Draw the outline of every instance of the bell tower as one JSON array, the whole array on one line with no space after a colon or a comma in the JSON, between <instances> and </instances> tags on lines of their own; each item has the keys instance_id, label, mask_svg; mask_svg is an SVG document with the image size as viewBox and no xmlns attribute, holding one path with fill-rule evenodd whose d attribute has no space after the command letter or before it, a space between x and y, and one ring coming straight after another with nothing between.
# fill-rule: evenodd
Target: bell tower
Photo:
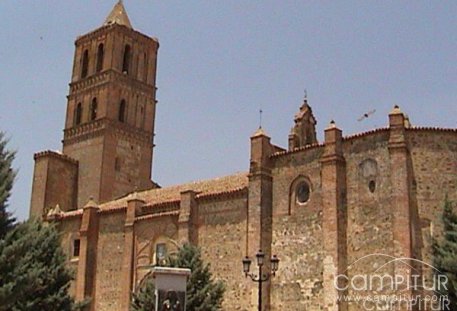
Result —
<instances>
[{"instance_id":1,"label":"bell tower","mask_svg":"<svg viewBox=\"0 0 457 311\"><path fill-rule=\"evenodd\" d=\"M300 108L294 119L294 125L291 129L289 136L289 150L292 150L310 145L317 143L316 132L315 127L317 122L308 103L306 95Z\"/></svg>"},{"instance_id":2,"label":"bell tower","mask_svg":"<svg viewBox=\"0 0 457 311\"><path fill-rule=\"evenodd\" d=\"M99 203L116 198L136 189L152 188L151 174L154 142L154 126L156 107L156 69L159 44L157 39L149 37L133 29L122 2L118 1L101 27L77 38L75 45L73 68L67 104L63 143L63 155L78 161L76 207L82 207L91 197Z\"/></svg>"}]
</instances>

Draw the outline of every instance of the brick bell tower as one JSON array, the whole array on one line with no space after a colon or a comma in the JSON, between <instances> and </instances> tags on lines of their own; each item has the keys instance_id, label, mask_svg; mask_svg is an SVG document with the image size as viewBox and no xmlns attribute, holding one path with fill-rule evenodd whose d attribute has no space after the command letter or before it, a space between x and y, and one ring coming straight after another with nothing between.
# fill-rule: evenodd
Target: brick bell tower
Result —
<instances>
[{"instance_id":1,"label":"brick bell tower","mask_svg":"<svg viewBox=\"0 0 457 311\"><path fill-rule=\"evenodd\" d=\"M62 153L48 151L35 154L35 168L32 195L31 216L36 216L57 205L64 211L83 207L91 197L98 202L105 202L137 189L153 188L151 178L156 100L156 69L159 44L157 39L149 37L133 29L122 2L118 1L101 27L77 38L75 42L75 51L70 89L68 97Z\"/></svg>"}]
</instances>

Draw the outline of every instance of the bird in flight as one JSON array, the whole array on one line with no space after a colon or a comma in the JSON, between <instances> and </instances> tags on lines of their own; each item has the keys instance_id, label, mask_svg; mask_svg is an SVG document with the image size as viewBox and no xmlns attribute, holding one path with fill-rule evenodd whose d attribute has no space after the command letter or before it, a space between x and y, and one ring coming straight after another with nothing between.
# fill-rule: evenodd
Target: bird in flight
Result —
<instances>
[{"instance_id":1,"label":"bird in flight","mask_svg":"<svg viewBox=\"0 0 457 311\"><path fill-rule=\"evenodd\" d=\"M375 113L376 111L376 109L374 109L370 111L366 113L365 113L359 118L358 119L359 122L362 121L367 118L371 115Z\"/></svg>"}]
</instances>

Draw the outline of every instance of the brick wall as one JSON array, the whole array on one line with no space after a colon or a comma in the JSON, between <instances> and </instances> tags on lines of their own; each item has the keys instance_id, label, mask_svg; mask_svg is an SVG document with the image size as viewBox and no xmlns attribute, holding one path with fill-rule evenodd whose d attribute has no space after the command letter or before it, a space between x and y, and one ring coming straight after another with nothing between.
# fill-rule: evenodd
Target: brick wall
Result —
<instances>
[{"instance_id":1,"label":"brick wall","mask_svg":"<svg viewBox=\"0 0 457 311\"><path fill-rule=\"evenodd\" d=\"M30 215L32 217L40 217L50 208L55 208L58 203L62 211L66 211L71 210L76 208L76 197L78 170L78 165L76 162L51 151L47 151L35 156L35 165L33 181L32 192Z\"/></svg>"},{"instance_id":2,"label":"brick wall","mask_svg":"<svg viewBox=\"0 0 457 311\"><path fill-rule=\"evenodd\" d=\"M93 197L95 201L99 201L101 168L102 169L103 144L104 138L100 136L92 139L81 141L64 147L64 153L79 161L78 180L78 193L77 204L78 208L83 207L88 201L90 197Z\"/></svg>"},{"instance_id":3,"label":"brick wall","mask_svg":"<svg viewBox=\"0 0 457 311\"><path fill-rule=\"evenodd\" d=\"M136 238L135 247L135 260L134 264L135 268L134 281L135 288L139 286L144 277L150 272L150 265L154 264L155 249L156 243L162 243L166 244L168 254L170 253L176 252L177 248L177 216L164 216L162 217L156 217L135 222L135 234Z\"/></svg>"}]
</instances>

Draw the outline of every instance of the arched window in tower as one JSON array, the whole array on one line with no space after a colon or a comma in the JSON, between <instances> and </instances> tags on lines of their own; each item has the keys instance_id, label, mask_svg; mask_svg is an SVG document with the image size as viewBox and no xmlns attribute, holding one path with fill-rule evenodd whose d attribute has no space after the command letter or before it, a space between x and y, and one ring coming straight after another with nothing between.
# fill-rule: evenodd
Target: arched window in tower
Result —
<instances>
[{"instance_id":1,"label":"arched window in tower","mask_svg":"<svg viewBox=\"0 0 457 311\"><path fill-rule=\"evenodd\" d=\"M127 73L129 72L130 63L131 55L131 49L130 45L126 45L124 51L123 57L123 61L122 72Z\"/></svg>"},{"instance_id":2,"label":"arched window in tower","mask_svg":"<svg viewBox=\"0 0 457 311\"><path fill-rule=\"evenodd\" d=\"M97 116L97 109L98 107L97 98L94 97L91 104L90 111L90 117L91 121L96 120Z\"/></svg>"},{"instance_id":3,"label":"arched window in tower","mask_svg":"<svg viewBox=\"0 0 457 311\"><path fill-rule=\"evenodd\" d=\"M125 122L126 105L126 102L123 98L120 103L119 108L118 120L121 122Z\"/></svg>"},{"instance_id":4,"label":"arched window in tower","mask_svg":"<svg viewBox=\"0 0 457 311\"><path fill-rule=\"evenodd\" d=\"M96 71L99 72L103 69L104 53L104 45L102 42L100 45L99 43L97 54L97 62Z\"/></svg>"},{"instance_id":5,"label":"arched window in tower","mask_svg":"<svg viewBox=\"0 0 457 311\"><path fill-rule=\"evenodd\" d=\"M86 49L83 54L82 64L81 77L82 78L86 78L88 73L89 58L89 54L87 49Z\"/></svg>"},{"instance_id":6,"label":"arched window in tower","mask_svg":"<svg viewBox=\"0 0 457 311\"><path fill-rule=\"evenodd\" d=\"M143 70L143 81L146 82L147 82L148 65L148 58L146 53L144 53L144 57Z\"/></svg>"},{"instance_id":7,"label":"arched window in tower","mask_svg":"<svg viewBox=\"0 0 457 311\"><path fill-rule=\"evenodd\" d=\"M74 121L75 125L80 125L82 120L82 104L80 103L78 103L75 112L75 117Z\"/></svg>"}]
</instances>

